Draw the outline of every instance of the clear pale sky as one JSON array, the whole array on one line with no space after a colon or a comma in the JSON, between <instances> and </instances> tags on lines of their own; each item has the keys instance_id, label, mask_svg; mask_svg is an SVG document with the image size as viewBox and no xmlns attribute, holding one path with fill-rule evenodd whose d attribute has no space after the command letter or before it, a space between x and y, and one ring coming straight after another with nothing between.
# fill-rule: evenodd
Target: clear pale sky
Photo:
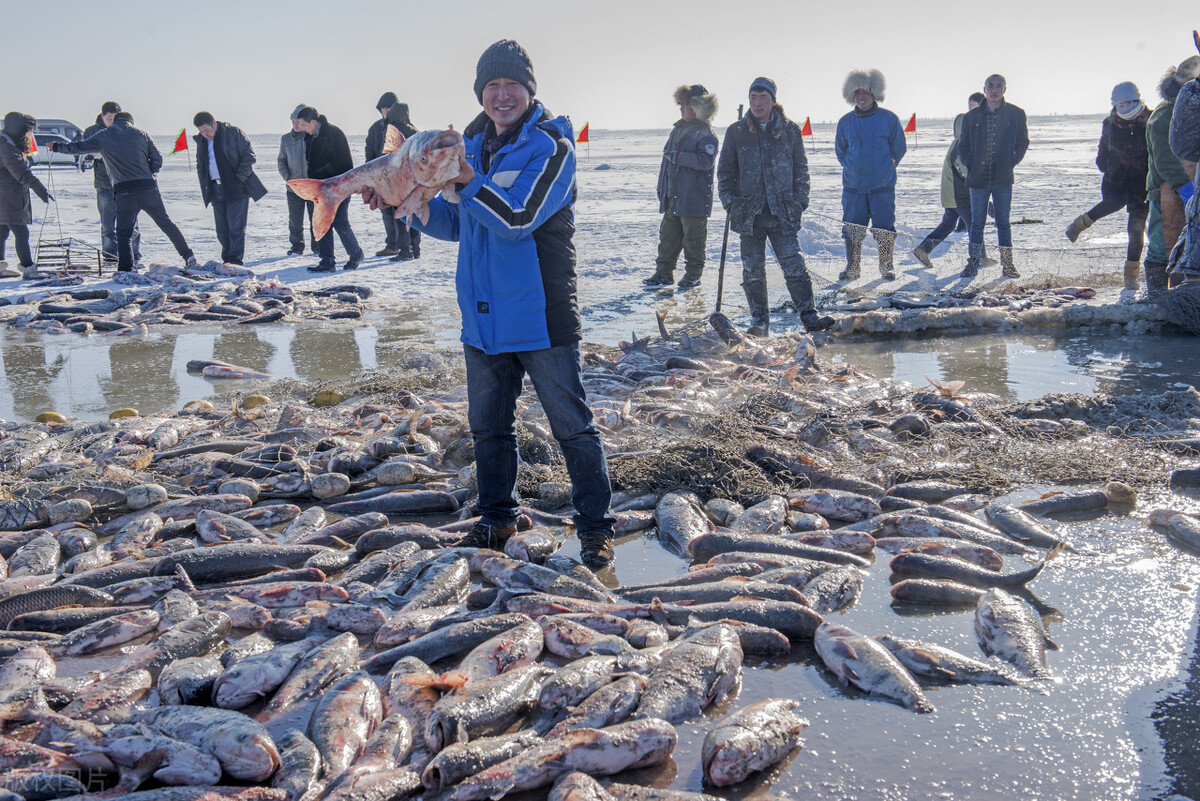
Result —
<instances>
[{"instance_id":1,"label":"clear pale sky","mask_svg":"<svg viewBox=\"0 0 1200 801\"><path fill-rule=\"evenodd\" d=\"M732 122L753 78L761 74L777 80L779 101L793 118L832 122L849 109L840 96L843 78L850 69L877 67L889 82L884 107L920 118L952 117L992 71L1007 75L1008 99L1032 114L1106 114L1113 84L1132 79L1152 107L1157 101L1156 84L1164 69L1195 53L1190 32L1200 21L1182 2L1019 0L983 3L934 0L831 2L598 0L421 2L366 0L208 0L191 4L162 0L61 0L51 3L4 0L4 70L0 106L42 117L62 117L86 128L104 100L115 99L151 134L173 134L202 109L253 134L288 130L288 114L300 101L313 105L349 134L361 134L377 116L374 106L383 91L397 91L418 128L462 127L480 110L472 90L476 60L488 43L513 37L531 53L540 97L551 110L597 129L667 128L678 116L671 97L677 84L701 82L719 97L718 127Z\"/></svg>"}]
</instances>

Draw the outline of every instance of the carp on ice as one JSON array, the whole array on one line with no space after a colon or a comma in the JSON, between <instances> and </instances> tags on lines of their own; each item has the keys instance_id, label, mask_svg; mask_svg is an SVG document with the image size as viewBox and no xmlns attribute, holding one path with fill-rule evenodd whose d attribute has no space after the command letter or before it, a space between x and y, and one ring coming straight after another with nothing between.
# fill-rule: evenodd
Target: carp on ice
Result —
<instances>
[{"instance_id":1,"label":"carp on ice","mask_svg":"<svg viewBox=\"0 0 1200 801\"><path fill-rule=\"evenodd\" d=\"M399 150L368 162L341 175L327 179L295 179L288 182L289 187L302 198L315 203L312 220L314 233L318 239L323 238L332 225L337 208L345 199L370 187L384 204L395 208L395 218L417 216L423 223L429 219L428 202L460 174L460 158L466 151L461 133L451 129L419 132L407 140Z\"/></svg>"}]
</instances>

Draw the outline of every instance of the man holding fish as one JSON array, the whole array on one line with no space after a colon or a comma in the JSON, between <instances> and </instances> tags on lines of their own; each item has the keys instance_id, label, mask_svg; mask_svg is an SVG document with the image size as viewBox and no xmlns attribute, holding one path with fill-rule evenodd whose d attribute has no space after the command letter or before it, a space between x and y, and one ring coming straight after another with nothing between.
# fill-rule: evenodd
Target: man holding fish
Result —
<instances>
[{"instance_id":1,"label":"man holding fish","mask_svg":"<svg viewBox=\"0 0 1200 801\"><path fill-rule=\"evenodd\" d=\"M570 120L552 116L535 96L536 82L529 54L514 40L501 40L488 47L478 61L474 91L484 111L465 129L462 142L434 141L424 133L410 139L397 154L412 166L407 196L388 198L392 181L348 182L374 206L397 205L397 213L418 216L420 230L439 239L459 242L457 285L468 386L469 416L474 442L481 519L459 545L498 548L515 532L518 515L515 409L525 375L529 375L563 453L573 486L573 503L583 562L594 569L611 565L614 517L610 511L611 489L604 450L585 397L580 360L581 324L576 296L573 202L576 164ZM458 148L458 174L445 178L446 194L457 194L457 204L435 196L420 175Z\"/></svg>"}]
</instances>

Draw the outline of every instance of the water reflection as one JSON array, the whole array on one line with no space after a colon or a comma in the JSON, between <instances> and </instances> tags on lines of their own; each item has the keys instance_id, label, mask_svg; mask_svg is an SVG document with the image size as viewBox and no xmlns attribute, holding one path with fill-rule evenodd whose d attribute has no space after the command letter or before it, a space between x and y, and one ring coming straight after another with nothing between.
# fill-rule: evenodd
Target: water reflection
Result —
<instances>
[{"instance_id":1,"label":"water reflection","mask_svg":"<svg viewBox=\"0 0 1200 801\"><path fill-rule=\"evenodd\" d=\"M964 380L963 394L992 393L1008 401L1028 400L1053 392L1119 395L1146 393L1155 394L1177 387L1180 377L1190 378L1200 372L1200 354L1196 353L1194 337L1180 334L1128 335L1103 331L1062 335L1021 333L918 336L878 341L846 341L834 343L823 349L826 362L838 360L858 365L880 376L897 378L918 385L927 385L926 378L942 382Z\"/></svg>"}]
</instances>

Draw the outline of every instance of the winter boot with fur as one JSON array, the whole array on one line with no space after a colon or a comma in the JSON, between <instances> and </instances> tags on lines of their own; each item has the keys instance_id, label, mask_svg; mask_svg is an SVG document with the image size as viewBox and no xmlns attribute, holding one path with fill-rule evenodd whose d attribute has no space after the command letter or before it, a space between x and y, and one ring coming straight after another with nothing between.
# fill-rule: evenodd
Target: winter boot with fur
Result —
<instances>
[{"instance_id":1,"label":"winter boot with fur","mask_svg":"<svg viewBox=\"0 0 1200 801\"><path fill-rule=\"evenodd\" d=\"M969 246L969 253L968 260L961 274L964 277L973 277L977 276L980 268L983 256L983 244L970 243Z\"/></svg>"},{"instance_id":2,"label":"winter boot with fur","mask_svg":"<svg viewBox=\"0 0 1200 801\"><path fill-rule=\"evenodd\" d=\"M1000 246L1000 260L1002 267L1002 277L1013 279L1020 278L1020 274L1015 267L1013 257L1013 247Z\"/></svg>"},{"instance_id":3,"label":"winter boot with fur","mask_svg":"<svg viewBox=\"0 0 1200 801\"><path fill-rule=\"evenodd\" d=\"M893 256L896 233L889 231L876 231L875 236L879 254L879 265L881 278L886 281L893 281L897 278L894 271Z\"/></svg>"},{"instance_id":4,"label":"winter boot with fur","mask_svg":"<svg viewBox=\"0 0 1200 801\"><path fill-rule=\"evenodd\" d=\"M743 283L751 317L751 326L746 330L749 335L759 337L769 335L769 309L766 282L756 282L749 284Z\"/></svg>"},{"instance_id":5,"label":"winter boot with fur","mask_svg":"<svg viewBox=\"0 0 1200 801\"><path fill-rule=\"evenodd\" d=\"M1000 262L996 259L989 257L986 250L986 243L982 246L981 266L986 267L996 266Z\"/></svg>"},{"instance_id":6,"label":"winter boot with fur","mask_svg":"<svg viewBox=\"0 0 1200 801\"><path fill-rule=\"evenodd\" d=\"M1066 236L1072 243L1076 242L1080 234L1096 222L1090 218L1088 214L1084 213L1075 219L1068 227L1065 232Z\"/></svg>"},{"instance_id":7,"label":"winter boot with fur","mask_svg":"<svg viewBox=\"0 0 1200 801\"><path fill-rule=\"evenodd\" d=\"M1145 263L1145 274L1147 294L1153 295L1159 292L1166 291L1167 287L1166 264L1147 260Z\"/></svg>"},{"instance_id":8,"label":"winter boot with fur","mask_svg":"<svg viewBox=\"0 0 1200 801\"><path fill-rule=\"evenodd\" d=\"M1129 290L1136 290L1139 288L1140 268L1140 263L1137 261L1125 261L1123 272L1124 282L1124 289Z\"/></svg>"},{"instance_id":9,"label":"winter boot with fur","mask_svg":"<svg viewBox=\"0 0 1200 801\"><path fill-rule=\"evenodd\" d=\"M931 259L929 251L925 249L923 243L912 250L912 254L921 264L930 269L935 269Z\"/></svg>"},{"instance_id":10,"label":"winter boot with fur","mask_svg":"<svg viewBox=\"0 0 1200 801\"><path fill-rule=\"evenodd\" d=\"M847 265L845 269L838 277L838 281L854 281L860 278L860 267L862 244L865 233L861 236L850 235L845 237Z\"/></svg>"}]
</instances>

